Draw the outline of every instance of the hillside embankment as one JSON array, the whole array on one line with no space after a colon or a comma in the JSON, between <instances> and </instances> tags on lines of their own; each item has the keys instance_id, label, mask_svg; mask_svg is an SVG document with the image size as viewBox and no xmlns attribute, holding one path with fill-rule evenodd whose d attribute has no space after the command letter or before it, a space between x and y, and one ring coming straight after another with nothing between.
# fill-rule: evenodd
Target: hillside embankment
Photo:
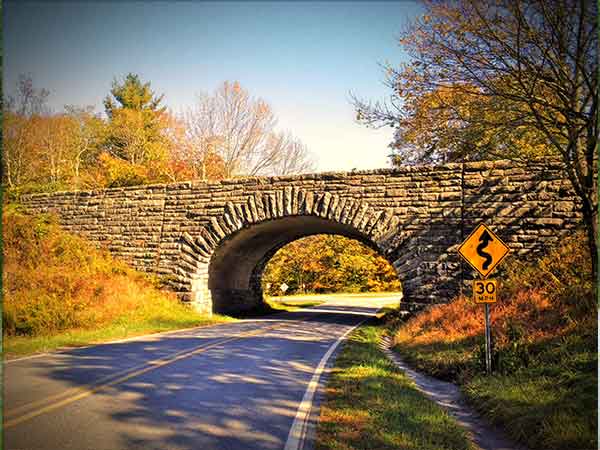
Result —
<instances>
[{"instance_id":1,"label":"hillside embankment","mask_svg":"<svg viewBox=\"0 0 600 450\"><path fill-rule=\"evenodd\" d=\"M394 335L395 349L406 361L419 370L439 378L458 383L470 402L491 421L505 429L512 437L534 449L597 449L597 348L598 316L591 275L590 259L583 233L577 233L536 261L521 262L514 258L503 264L504 270L496 276L501 282L498 302L490 307L493 350L493 374L486 377L484 359L484 314L482 305L474 304L471 298L460 297L448 304L431 307L400 326Z\"/></svg>"},{"instance_id":2,"label":"hillside embankment","mask_svg":"<svg viewBox=\"0 0 600 450\"><path fill-rule=\"evenodd\" d=\"M116 260L106 251L98 249L82 238L65 232L51 215L27 215L14 204L5 206L3 213L3 314L4 356L8 357L49 350L68 345L81 345L149 333L216 323L231 319L219 316L206 317L178 302L174 293L162 289L160 280L129 268L125 263Z\"/></svg>"}]
</instances>

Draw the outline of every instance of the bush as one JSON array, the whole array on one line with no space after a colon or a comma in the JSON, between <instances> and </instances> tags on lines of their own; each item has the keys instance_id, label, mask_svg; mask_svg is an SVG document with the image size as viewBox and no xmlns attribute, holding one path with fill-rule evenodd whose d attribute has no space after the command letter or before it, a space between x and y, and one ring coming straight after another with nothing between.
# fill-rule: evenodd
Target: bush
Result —
<instances>
[{"instance_id":1,"label":"bush","mask_svg":"<svg viewBox=\"0 0 600 450\"><path fill-rule=\"evenodd\" d=\"M130 316L133 312L142 314L152 309L161 314L169 314L169 310L184 308L177 301L173 293L161 292L153 286L153 280L129 268L125 264L115 260L105 251L96 249L92 244L79 237L67 233L62 230L54 217L47 215L32 216L20 212L18 206L10 205L5 208L3 219L4 257L4 270L3 274L4 290L3 321L4 333L10 336L21 335L48 335L64 330L76 328L95 328Z\"/></svg>"}]
</instances>

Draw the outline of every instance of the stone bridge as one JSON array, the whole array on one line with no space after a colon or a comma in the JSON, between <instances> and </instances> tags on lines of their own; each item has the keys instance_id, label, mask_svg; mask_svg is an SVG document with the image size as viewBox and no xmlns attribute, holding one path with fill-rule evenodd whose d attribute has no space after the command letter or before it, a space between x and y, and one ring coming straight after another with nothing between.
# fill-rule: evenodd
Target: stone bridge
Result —
<instances>
[{"instance_id":1,"label":"stone bridge","mask_svg":"<svg viewBox=\"0 0 600 450\"><path fill-rule=\"evenodd\" d=\"M375 249L393 265L402 283L406 302L425 303L447 301L460 290L461 282L472 277L472 273L456 254L456 248L478 223L485 222L509 245L513 253L528 258L560 240L562 236L582 222L577 200L559 165L552 163L524 168L507 161L494 161L411 167L342 173L328 173L275 177L249 177L210 182L197 181L101 190L29 195L21 200L31 212L55 212L66 230L82 235L138 269L164 276L181 298L204 312L229 312L253 307L262 301L261 276L267 262L279 248L301 237L322 233L338 234L359 240Z\"/></svg>"}]
</instances>

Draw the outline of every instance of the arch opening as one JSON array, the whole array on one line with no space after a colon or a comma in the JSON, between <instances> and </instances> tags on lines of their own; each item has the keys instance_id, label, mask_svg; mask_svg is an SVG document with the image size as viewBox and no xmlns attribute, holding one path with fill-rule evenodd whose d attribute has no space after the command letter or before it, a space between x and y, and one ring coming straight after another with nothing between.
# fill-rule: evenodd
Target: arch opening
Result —
<instances>
[{"instance_id":1,"label":"arch opening","mask_svg":"<svg viewBox=\"0 0 600 450\"><path fill-rule=\"evenodd\" d=\"M401 285L397 271L380 253L358 241L339 235L319 234L301 238L280 248L267 263L261 277L262 289L267 301L280 301L287 302L289 296L299 296L298 300L307 301L302 297L308 295L333 294L358 295L378 293L379 296L390 292L399 299L398 295L401 291Z\"/></svg>"},{"instance_id":2,"label":"arch opening","mask_svg":"<svg viewBox=\"0 0 600 450\"><path fill-rule=\"evenodd\" d=\"M350 225L314 216L298 215L264 221L241 229L222 241L213 253L208 266L208 288L212 302L212 311L218 313L231 313L256 308L263 303L263 290L261 284L262 275L268 262L277 251L289 243L307 236L322 234L339 235L356 240L376 251L380 255L384 255L378 245L361 232Z\"/></svg>"}]
</instances>

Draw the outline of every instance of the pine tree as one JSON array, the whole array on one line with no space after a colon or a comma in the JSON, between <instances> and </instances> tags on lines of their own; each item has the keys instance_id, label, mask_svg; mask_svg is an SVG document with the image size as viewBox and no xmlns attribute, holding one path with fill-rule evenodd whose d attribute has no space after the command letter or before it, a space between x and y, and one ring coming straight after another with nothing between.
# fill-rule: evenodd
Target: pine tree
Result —
<instances>
[{"instance_id":1,"label":"pine tree","mask_svg":"<svg viewBox=\"0 0 600 450\"><path fill-rule=\"evenodd\" d=\"M116 80L113 81L110 93L104 100L104 104L107 116L112 119L114 111L125 108L140 111L151 111L155 113L161 113L165 111L167 107L159 107L161 101L163 100L164 94L156 97L154 92L150 88L150 82L142 83L138 74L128 73L121 84Z\"/></svg>"},{"instance_id":2,"label":"pine tree","mask_svg":"<svg viewBox=\"0 0 600 450\"><path fill-rule=\"evenodd\" d=\"M146 164L165 160L168 154L165 130L167 126L165 114L166 108L159 105L165 95L156 96L150 87L150 82L143 83L137 74L128 73L122 82L113 81L110 93L104 100L105 110L109 120L109 132L107 136L106 147L112 156L122 159L133 164Z\"/></svg>"}]
</instances>

